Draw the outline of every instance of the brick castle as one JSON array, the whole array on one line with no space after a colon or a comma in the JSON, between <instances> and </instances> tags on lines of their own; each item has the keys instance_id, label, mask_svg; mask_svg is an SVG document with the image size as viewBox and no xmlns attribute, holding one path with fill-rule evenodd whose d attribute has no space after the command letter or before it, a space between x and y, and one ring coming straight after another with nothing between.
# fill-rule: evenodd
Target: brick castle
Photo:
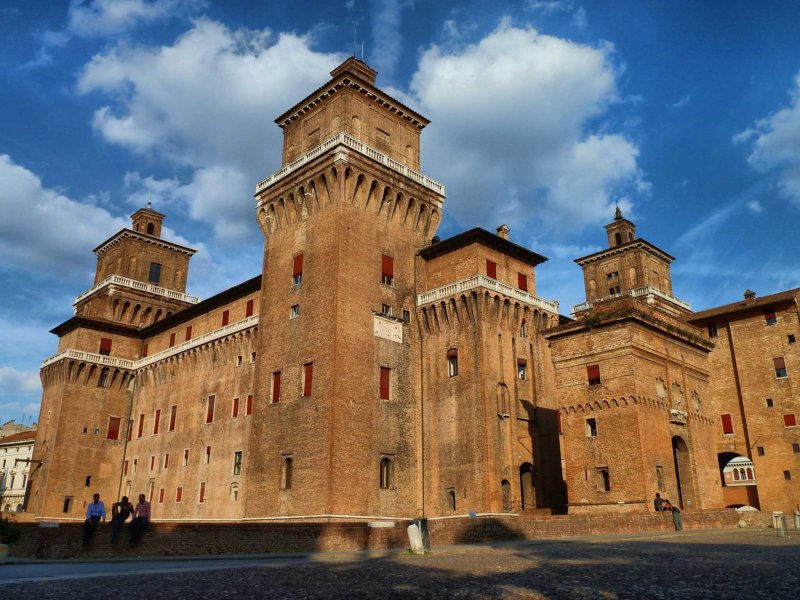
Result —
<instances>
[{"instance_id":1,"label":"brick castle","mask_svg":"<svg viewBox=\"0 0 800 600\"><path fill-rule=\"evenodd\" d=\"M749 293L743 301L697 313L673 295L669 268L674 257L642 238L619 210L607 228L608 249L575 260L583 269L587 301L573 309L574 318L560 317L558 303L536 297L535 268L547 258L512 242L504 225L495 234L476 227L443 241L435 236L445 201L445 187L420 173L420 135L428 120L375 87L376 72L352 57L334 70L329 81L276 119L284 134L282 168L256 187L256 216L265 240L262 274L203 301L185 293L191 249L161 238L164 215L145 207L132 215L132 224L98 246L95 285L76 299L74 316L55 328L59 352L42 364L43 398L26 510L45 520L80 519L94 491L108 501L144 493L152 500L155 520L195 521L438 517L463 514L650 512L655 491L687 510L750 504L763 510L793 510L800 500L800 438L795 415L800 411L799 288L761 298Z\"/></svg>"}]
</instances>

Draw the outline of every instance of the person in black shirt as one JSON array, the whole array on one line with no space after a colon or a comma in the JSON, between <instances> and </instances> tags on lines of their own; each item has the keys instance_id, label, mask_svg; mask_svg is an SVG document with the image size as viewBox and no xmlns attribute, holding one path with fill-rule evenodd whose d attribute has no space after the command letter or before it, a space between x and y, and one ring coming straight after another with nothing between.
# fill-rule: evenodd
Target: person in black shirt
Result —
<instances>
[{"instance_id":1,"label":"person in black shirt","mask_svg":"<svg viewBox=\"0 0 800 600\"><path fill-rule=\"evenodd\" d=\"M112 527L112 533L111 542L116 543L120 530L125 522L132 513L134 508L127 496L123 496L120 502L117 502L112 505L112 519L111 523Z\"/></svg>"}]
</instances>

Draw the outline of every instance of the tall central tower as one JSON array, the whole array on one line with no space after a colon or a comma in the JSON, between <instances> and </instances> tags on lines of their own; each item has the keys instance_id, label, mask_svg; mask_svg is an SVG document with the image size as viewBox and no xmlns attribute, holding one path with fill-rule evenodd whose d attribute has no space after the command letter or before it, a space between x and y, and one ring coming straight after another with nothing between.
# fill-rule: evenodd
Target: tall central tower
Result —
<instances>
[{"instance_id":1,"label":"tall central tower","mask_svg":"<svg viewBox=\"0 0 800 600\"><path fill-rule=\"evenodd\" d=\"M352 57L331 72L332 79L275 120L284 129L283 166L278 172L258 184L256 191L258 221L265 238L256 381L256 405L251 432L245 516L284 515L408 516L421 509L419 417L417 405L419 352L415 317L415 255L420 248L428 245L439 224L445 188L419 173L419 137L428 120L375 87L376 71Z\"/></svg>"}]
</instances>

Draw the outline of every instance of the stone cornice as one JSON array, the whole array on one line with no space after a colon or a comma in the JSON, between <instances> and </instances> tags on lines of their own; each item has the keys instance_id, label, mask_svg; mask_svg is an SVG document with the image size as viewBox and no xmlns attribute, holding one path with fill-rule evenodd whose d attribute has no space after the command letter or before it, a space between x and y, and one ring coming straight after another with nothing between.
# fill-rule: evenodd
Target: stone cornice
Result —
<instances>
[{"instance_id":1,"label":"stone cornice","mask_svg":"<svg viewBox=\"0 0 800 600\"><path fill-rule=\"evenodd\" d=\"M340 146L355 151L364 156L387 167L393 171L408 178L441 196L442 200L437 205L441 208L445 194L445 186L414 170L360 141L354 137L340 131L335 135L257 184L255 193L256 197L298 169L330 150ZM257 207L261 206L264 201L258 200Z\"/></svg>"},{"instance_id":2,"label":"stone cornice","mask_svg":"<svg viewBox=\"0 0 800 600\"><path fill-rule=\"evenodd\" d=\"M631 242L603 250L574 260L578 265L583 266L596 262L615 255L621 254L633 249L641 249L667 263L672 263L675 259L669 254L648 242L642 239L637 239Z\"/></svg>"},{"instance_id":3,"label":"stone cornice","mask_svg":"<svg viewBox=\"0 0 800 600\"><path fill-rule=\"evenodd\" d=\"M136 239L152 245L176 251L191 256L195 254L196 250L177 244L165 241L159 238L138 232L125 228L98 246L93 251L99 256L115 245L119 244L123 240L129 238Z\"/></svg>"}]
</instances>

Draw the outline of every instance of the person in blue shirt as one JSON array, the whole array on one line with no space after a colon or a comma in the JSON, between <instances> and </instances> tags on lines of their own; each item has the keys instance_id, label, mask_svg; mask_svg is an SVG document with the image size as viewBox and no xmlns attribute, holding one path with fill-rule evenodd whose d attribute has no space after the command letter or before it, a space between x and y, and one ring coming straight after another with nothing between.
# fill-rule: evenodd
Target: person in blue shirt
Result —
<instances>
[{"instance_id":1,"label":"person in blue shirt","mask_svg":"<svg viewBox=\"0 0 800 600\"><path fill-rule=\"evenodd\" d=\"M100 521L106 522L106 511L104 503L100 499L100 494L96 493L93 496L93 502L88 505L86 513L86 518L83 529L83 544L85 548L89 546L96 529Z\"/></svg>"}]
</instances>

